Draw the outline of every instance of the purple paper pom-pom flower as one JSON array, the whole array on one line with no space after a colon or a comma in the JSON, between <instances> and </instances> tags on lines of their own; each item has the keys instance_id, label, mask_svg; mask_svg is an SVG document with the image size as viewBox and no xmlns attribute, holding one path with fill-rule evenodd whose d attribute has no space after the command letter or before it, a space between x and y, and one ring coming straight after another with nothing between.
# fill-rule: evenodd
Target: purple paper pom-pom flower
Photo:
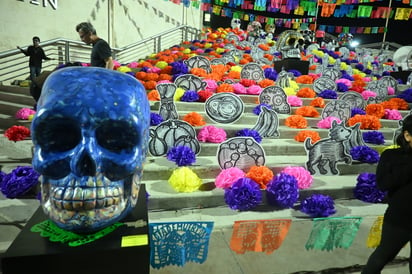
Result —
<instances>
[{"instance_id":1,"label":"purple paper pom-pom flower","mask_svg":"<svg viewBox=\"0 0 412 274\"><path fill-rule=\"evenodd\" d=\"M354 108L352 109L351 110L351 117L353 117L358 114L361 115L365 115L366 113L367 112L360 108Z\"/></svg>"},{"instance_id":2,"label":"purple paper pom-pom flower","mask_svg":"<svg viewBox=\"0 0 412 274\"><path fill-rule=\"evenodd\" d=\"M193 90L186 90L183 95L180 99L181 101L186 102L195 102L199 100L199 96L197 92Z\"/></svg>"},{"instance_id":3,"label":"purple paper pom-pom flower","mask_svg":"<svg viewBox=\"0 0 412 274\"><path fill-rule=\"evenodd\" d=\"M184 146L177 146L170 148L168 152L167 153L167 159L174 162L179 166L185 166L192 165L196 160L196 156L192 149L190 147Z\"/></svg>"},{"instance_id":4,"label":"purple paper pom-pom flower","mask_svg":"<svg viewBox=\"0 0 412 274\"><path fill-rule=\"evenodd\" d=\"M337 91L342 92L346 92L350 89L349 88L346 84L340 82L338 83L337 84Z\"/></svg>"},{"instance_id":5,"label":"purple paper pom-pom flower","mask_svg":"<svg viewBox=\"0 0 412 274\"><path fill-rule=\"evenodd\" d=\"M356 146L351 149L350 152L351 155L353 160L355 160L366 163L376 163L378 162L380 157L378 152L371 148L367 146Z\"/></svg>"},{"instance_id":6,"label":"purple paper pom-pom flower","mask_svg":"<svg viewBox=\"0 0 412 274\"><path fill-rule=\"evenodd\" d=\"M377 187L376 180L376 175L372 173L366 173L366 172L358 175L357 179L357 183L353 191L354 195L354 197L362 201L372 203L379 203L383 202L384 199L387 193L387 192L379 190Z\"/></svg>"},{"instance_id":7,"label":"purple paper pom-pom flower","mask_svg":"<svg viewBox=\"0 0 412 274\"><path fill-rule=\"evenodd\" d=\"M333 90L322 90L324 91L320 92L318 96L321 97L325 99L337 99L337 93Z\"/></svg>"},{"instance_id":8,"label":"purple paper pom-pom flower","mask_svg":"<svg viewBox=\"0 0 412 274\"><path fill-rule=\"evenodd\" d=\"M302 212L307 214L311 217L313 218L322 217L327 217L334 214L336 212L333 199L330 196L326 195L318 194L314 194L309 197L305 199L301 202L301 210Z\"/></svg>"},{"instance_id":9,"label":"purple paper pom-pom flower","mask_svg":"<svg viewBox=\"0 0 412 274\"><path fill-rule=\"evenodd\" d=\"M276 81L278 75L276 71L272 68L266 68L264 71L265 78L275 81Z\"/></svg>"},{"instance_id":10,"label":"purple paper pom-pom flower","mask_svg":"<svg viewBox=\"0 0 412 274\"><path fill-rule=\"evenodd\" d=\"M384 144L385 142L384 136L382 132L376 131L367 131L362 134L363 136L363 140L367 143L375 144L380 145Z\"/></svg>"},{"instance_id":11,"label":"purple paper pom-pom flower","mask_svg":"<svg viewBox=\"0 0 412 274\"><path fill-rule=\"evenodd\" d=\"M262 195L259 184L253 180L249 178L243 177L245 178L241 178L234 182L230 188L225 189L224 198L226 203L231 209L243 211L248 210L254 208L259 205L262 201Z\"/></svg>"},{"instance_id":12,"label":"purple paper pom-pom flower","mask_svg":"<svg viewBox=\"0 0 412 274\"><path fill-rule=\"evenodd\" d=\"M295 204L299 197L299 194L297 180L294 176L286 173L278 173L267 185L266 192L266 196L269 204L276 206L279 206L283 208L291 208Z\"/></svg>"},{"instance_id":13,"label":"purple paper pom-pom flower","mask_svg":"<svg viewBox=\"0 0 412 274\"><path fill-rule=\"evenodd\" d=\"M6 173L1 171L0 172L0 189L2 184L3 179L6 175Z\"/></svg>"},{"instance_id":14,"label":"purple paper pom-pom flower","mask_svg":"<svg viewBox=\"0 0 412 274\"><path fill-rule=\"evenodd\" d=\"M265 104L261 103L263 104L260 104L253 108L253 113L257 115L259 115L261 113L262 109L261 109L263 106L269 109L273 108L269 105Z\"/></svg>"},{"instance_id":15,"label":"purple paper pom-pom flower","mask_svg":"<svg viewBox=\"0 0 412 274\"><path fill-rule=\"evenodd\" d=\"M19 166L8 174L4 175L1 182L0 188L2 193L8 198L17 198L27 193L33 187L38 184L38 179L40 175L30 166Z\"/></svg>"},{"instance_id":16,"label":"purple paper pom-pom flower","mask_svg":"<svg viewBox=\"0 0 412 274\"><path fill-rule=\"evenodd\" d=\"M160 114L151 112L150 115L150 126L156 126L163 122L163 118Z\"/></svg>"},{"instance_id":17,"label":"purple paper pom-pom flower","mask_svg":"<svg viewBox=\"0 0 412 274\"><path fill-rule=\"evenodd\" d=\"M236 136L246 137L250 137L254 138L257 143L261 143L262 139L262 138L258 132L256 130L245 128L246 129L239 130L236 134Z\"/></svg>"}]
</instances>

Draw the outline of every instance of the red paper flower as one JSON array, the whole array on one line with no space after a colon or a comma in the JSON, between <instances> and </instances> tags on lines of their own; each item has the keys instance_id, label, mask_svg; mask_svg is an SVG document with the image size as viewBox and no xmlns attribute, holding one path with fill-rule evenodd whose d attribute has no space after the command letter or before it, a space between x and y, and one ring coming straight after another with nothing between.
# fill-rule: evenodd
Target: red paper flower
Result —
<instances>
[{"instance_id":1,"label":"red paper flower","mask_svg":"<svg viewBox=\"0 0 412 274\"><path fill-rule=\"evenodd\" d=\"M12 126L6 130L4 134L10 141L15 141L13 142L25 140L27 138L31 136L30 129L29 129L23 126Z\"/></svg>"}]
</instances>

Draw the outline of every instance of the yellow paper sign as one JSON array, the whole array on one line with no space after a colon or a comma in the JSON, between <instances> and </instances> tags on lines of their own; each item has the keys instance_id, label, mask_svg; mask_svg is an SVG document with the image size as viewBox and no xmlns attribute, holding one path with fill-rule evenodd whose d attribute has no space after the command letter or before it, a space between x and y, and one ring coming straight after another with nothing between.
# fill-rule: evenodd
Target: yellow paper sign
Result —
<instances>
[{"instance_id":1,"label":"yellow paper sign","mask_svg":"<svg viewBox=\"0 0 412 274\"><path fill-rule=\"evenodd\" d=\"M121 247L126 247L137 246L148 245L148 236L147 234L143 234L141 235L137 235L123 236L122 239L121 243Z\"/></svg>"}]
</instances>

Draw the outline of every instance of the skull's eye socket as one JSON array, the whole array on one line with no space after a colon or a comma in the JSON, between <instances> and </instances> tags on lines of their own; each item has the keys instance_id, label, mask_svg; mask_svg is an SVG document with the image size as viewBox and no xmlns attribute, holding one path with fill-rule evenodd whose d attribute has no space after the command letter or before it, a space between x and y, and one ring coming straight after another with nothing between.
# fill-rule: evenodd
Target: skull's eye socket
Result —
<instances>
[{"instance_id":1,"label":"skull's eye socket","mask_svg":"<svg viewBox=\"0 0 412 274\"><path fill-rule=\"evenodd\" d=\"M45 151L54 152L63 152L72 149L77 146L81 139L81 132L77 122L69 119L53 118L47 118L40 122L36 128L35 137L37 141L39 146Z\"/></svg>"},{"instance_id":2,"label":"skull's eye socket","mask_svg":"<svg viewBox=\"0 0 412 274\"><path fill-rule=\"evenodd\" d=\"M110 120L102 123L96 131L96 139L99 145L104 148L114 152L129 151L131 150L139 144L139 134L135 126L134 126L128 121L120 121Z\"/></svg>"}]
</instances>

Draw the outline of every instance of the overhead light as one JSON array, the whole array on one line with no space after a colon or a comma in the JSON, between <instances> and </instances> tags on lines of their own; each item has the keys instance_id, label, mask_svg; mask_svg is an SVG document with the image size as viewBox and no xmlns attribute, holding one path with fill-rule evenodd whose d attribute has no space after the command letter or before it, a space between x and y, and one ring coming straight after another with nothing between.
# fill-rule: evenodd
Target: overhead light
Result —
<instances>
[{"instance_id":1,"label":"overhead light","mask_svg":"<svg viewBox=\"0 0 412 274\"><path fill-rule=\"evenodd\" d=\"M352 40L350 43L350 47L354 48L358 46L360 44L359 41L355 40Z\"/></svg>"}]
</instances>

